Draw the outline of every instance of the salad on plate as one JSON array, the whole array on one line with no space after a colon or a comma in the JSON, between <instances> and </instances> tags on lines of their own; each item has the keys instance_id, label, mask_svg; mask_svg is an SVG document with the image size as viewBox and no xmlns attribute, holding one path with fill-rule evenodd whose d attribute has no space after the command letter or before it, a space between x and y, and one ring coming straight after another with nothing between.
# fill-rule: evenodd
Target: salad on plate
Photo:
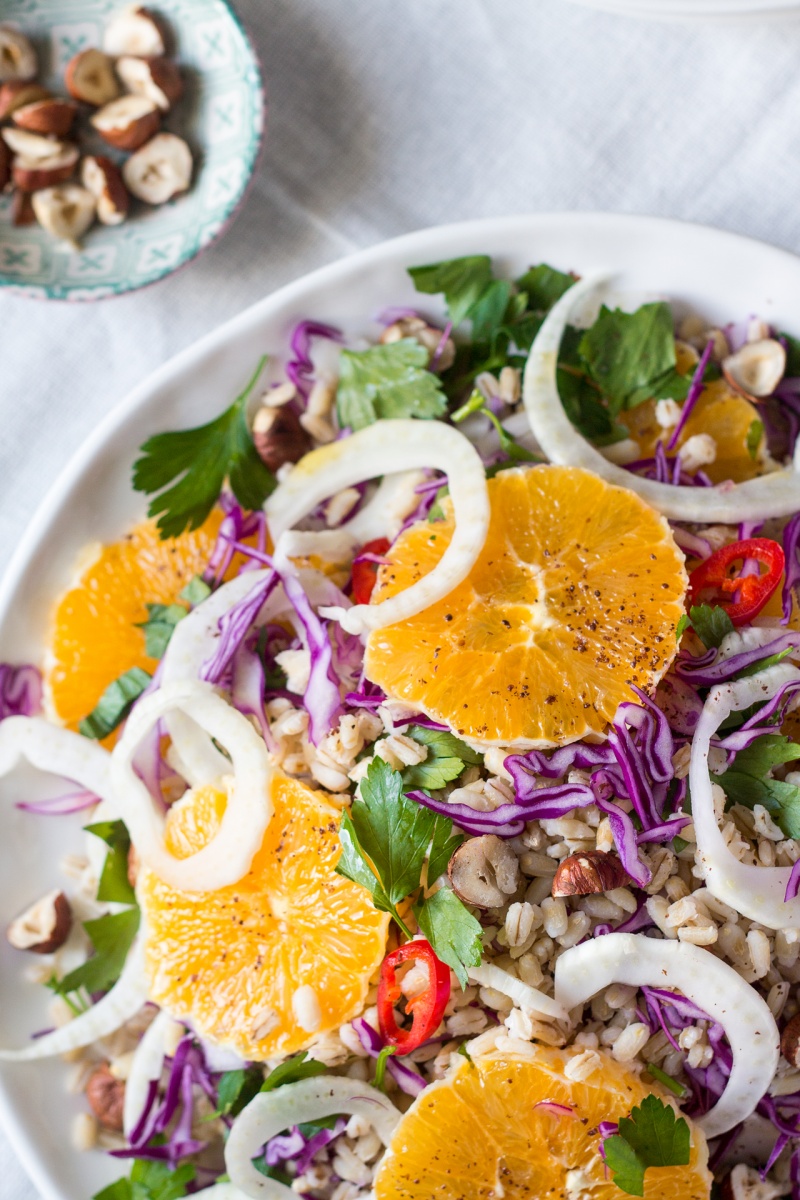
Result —
<instances>
[{"instance_id":1,"label":"salad on plate","mask_svg":"<svg viewBox=\"0 0 800 1200\"><path fill-rule=\"evenodd\" d=\"M601 303L607 282L538 264L512 282L479 254L411 269L420 306L382 312L363 342L311 319L299 323L283 356L259 362L238 398L209 425L150 436L133 467L133 487L150 498L148 518L115 543L88 547L54 606L42 662L0 667L0 773L25 762L62 780L48 800L19 800L31 821L80 822L86 854L64 858L45 897L32 898L7 928L26 980L53 992L51 1027L0 1051L4 1063L63 1056L86 1103L71 1131L76 1148L118 1158L119 1178L93 1200L282 1200L487 1200L509 1196L609 1200L622 1196L763 1200L800 1193L800 483L800 341L754 317L717 329L659 299L621 309ZM441 294L449 316L442 328L425 310Z\"/></svg>"}]
</instances>

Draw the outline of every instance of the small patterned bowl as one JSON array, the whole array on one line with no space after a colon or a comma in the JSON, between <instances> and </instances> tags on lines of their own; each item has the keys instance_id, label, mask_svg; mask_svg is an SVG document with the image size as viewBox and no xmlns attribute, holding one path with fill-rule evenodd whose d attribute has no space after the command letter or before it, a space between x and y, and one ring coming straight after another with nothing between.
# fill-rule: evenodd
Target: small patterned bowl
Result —
<instances>
[{"instance_id":1,"label":"small patterned bowl","mask_svg":"<svg viewBox=\"0 0 800 1200\"><path fill-rule=\"evenodd\" d=\"M165 120L164 128L187 139L195 158L195 176L189 193L155 209L134 201L131 217L120 227L92 226L78 252L62 245L37 225L17 228L11 222L11 196L0 196L0 287L37 299L93 300L122 294L158 281L192 259L221 234L239 209L257 163L263 138L265 107L264 87L257 56L236 14L225 0L152 0L150 7L164 16L172 34L172 49L186 77L185 96ZM63 79L65 65L80 49L101 45L103 29L111 16L126 5L126 0L7 0L2 6L2 21L16 25L35 43L40 59L39 80L56 94L66 94ZM86 122L82 121L82 143L93 149Z\"/></svg>"}]
</instances>

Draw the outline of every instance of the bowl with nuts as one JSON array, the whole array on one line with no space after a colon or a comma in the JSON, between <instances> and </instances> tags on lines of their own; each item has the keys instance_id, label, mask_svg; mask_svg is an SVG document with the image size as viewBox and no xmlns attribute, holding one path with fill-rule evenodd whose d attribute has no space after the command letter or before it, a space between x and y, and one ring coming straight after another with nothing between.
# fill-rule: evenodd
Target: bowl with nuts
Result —
<instances>
[{"instance_id":1,"label":"bowl with nuts","mask_svg":"<svg viewBox=\"0 0 800 1200\"><path fill-rule=\"evenodd\" d=\"M219 237L240 207L259 158L264 126L264 88L256 53L227 0L166 0L158 7L120 6L120 0L9 0L0 23L0 286L37 299L88 300L123 294L166 277Z\"/></svg>"}]
</instances>

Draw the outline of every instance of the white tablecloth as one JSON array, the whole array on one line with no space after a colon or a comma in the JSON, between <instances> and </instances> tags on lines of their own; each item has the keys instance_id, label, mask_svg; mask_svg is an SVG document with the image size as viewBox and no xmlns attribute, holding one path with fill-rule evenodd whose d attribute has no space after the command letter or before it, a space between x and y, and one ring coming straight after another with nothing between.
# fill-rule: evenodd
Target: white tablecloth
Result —
<instances>
[{"instance_id":1,"label":"white tablecloth","mask_svg":"<svg viewBox=\"0 0 800 1200\"><path fill-rule=\"evenodd\" d=\"M245 0L239 5L260 47L271 97L267 152L246 208L225 238L180 275L141 293L88 306L27 301L0 294L0 561L4 561L53 478L105 412L152 369L228 317L297 275L353 250L414 228L466 218L537 210L586 209L638 212L686 218L745 232L800 251L800 73L797 69L800 24L731 27L659 25L593 13L556 0ZM0 1134L0 1190L5 1200L36 1200L7 1144Z\"/></svg>"}]
</instances>

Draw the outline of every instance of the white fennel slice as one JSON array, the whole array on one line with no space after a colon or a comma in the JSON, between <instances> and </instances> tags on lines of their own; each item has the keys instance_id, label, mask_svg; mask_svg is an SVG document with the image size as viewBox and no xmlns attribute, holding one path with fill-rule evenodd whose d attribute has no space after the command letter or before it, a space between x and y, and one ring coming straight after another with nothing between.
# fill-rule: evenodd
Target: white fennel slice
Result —
<instances>
[{"instance_id":1,"label":"white fennel slice","mask_svg":"<svg viewBox=\"0 0 800 1200\"><path fill-rule=\"evenodd\" d=\"M54 774L75 782L115 808L111 777L111 756L104 748L94 741L37 717L11 716L0 722L0 776L8 774L24 760L41 771Z\"/></svg>"},{"instance_id":2,"label":"white fennel slice","mask_svg":"<svg viewBox=\"0 0 800 1200\"><path fill-rule=\"evenodd\" d=\"M66 1053L86 1046L117 1031L120 1027L137 1014L147 1000L147 987L143 958L143 934L141 929L129 952L120 978L103 998L90 1008L66 1024L32 1041L28 1047L16 1050L0 1049L0 1061L20 1062L40 1059Z\"/></svg>"},{"instance_id":3,"label":"white fennel slice","mask_svg":"<svg viewBox=\"0 0 800 1200\"><path fill-rule=\"evenodd\" d=\"M131 1062L125 1088L123 1114L123 1132L128 1139L141 1118L147 1103L151 1083L160 1080L166 1054L165 1039L168 1031L174 1022L170 1014L164 1010L160 1010L144 1034L135 1051Z\"/></svg>"},{"instance_id":4,"label":"white fennel slice","mask_svg":"<svg viewBox=\"0 0 800 1200\"><path fill-rule=\"evenodd\" d=\"M710 743L722 723L734 712L767 702L787 683L800 681L800 671L785 662L745 678L713 687L708 696L693 737L689 777L692 800L692 813L699 861L709 892L744 916L771 929L800 928L800 898L784 900L791 873L790 867L772 867L743 863L732 854L724 839L717 820L708 761Z\"/></svg>"},{"instance_id":5,"label":"white fennel slice","mask_svg":"<svg viewBox=\"0 0 800 1200\"><path fill-rule=\"evenodd\" d=\"M556 371L560 346L565 329L576 306L608 281L607 275L592 275L572 286L549 312L533 343L524 374L523 396L532 431L550 462L586 468L613 484L635 491L650 505L671 520L734 523L791 515L800 509L800 438L796 445L793 466L739 483L730 482L710 487L675 486L643 478L612 463L580 434L568 418L558 392Z\"/></svg>"},{"instance_id":6,"label":"white fennel slice","mask_svg":"<svg viewBox=\"0 0 800 1200\"><path fill-rule=\"evenodd\" d=\"M552 998L498 967L490 964L484 964L478 967L467 969L470 981L502 993L512 999L515 1005L525 1011L532 1012L553 1019L569 1022L569 1015L564 1006Z\"/></svg>"},{"instance_id":7,"label":"white fennel slice","mask_svg":"<svg viewBox=\"0 0 800 1200\"><path fill-rule=\"evenodd\" d=\"M772 1012L756 990L742 979L733 968L704 949L678 940L656 940L638 934L610 933L564 951L555 967L555 996L568 1010L575 1008L615 981L637 987L645 985L679 991L722 1026L731 1048L733 1063L728 1083L719 1100L697 1123L709 1139L732 1129L752 1113L771 1082L779 1061L779 1033Z\"/></svg>"},{"instance_id":8,"label":"white fennel slice","mask_svg":"<svg viewBox=\"0 0 800 1200\"><path fill-rule=\"evenodd\" d=\"M272 537L276 541L332 494L363 481L418 468L437 468L447 475L455 522L453 538L439 562L430 573L395 596L374 605L334 606L322 610L322 615L338 621L346 631L358 635L408 619L445 597L468 575L483 547L488 530L490 511L484 467L476 450L461 433L439 421L390 419L380 421L347 437L315 450L301 459L289 476L267 500L265 507ZM381 492L380 487L372 505L377 505ZM375 533L370 516L369 531Z\"/></svg>"},{"instance_id":9,"label":"white fennel slice","mask_svg":"<svg viewBox=\"0 0 800 1200\"><path fill-rule=\"evenodd\" d=\"M274 772L265 744L248 719L220 697L210 685L196 680L164 684L156 691L142 698L131 711L122 736L112 752L112 780L118 813L126 825L141 860L166 884L184 891L214 891L239 881L248 871L272 815L271 784ZM225 748L231 758L226 768L234 776L228 803L217 833L204 848L181 860L169 852L164 841L164 815L132 765L138 747L157 722L175 710L186 715Z\"/></svg>"},{"instance_id":10,"label":"white fennel slice","mask_svg":"<svg viewBox=\"0 0 800 1200\"><path fill-rule=\"evenodd\" d=\"M361 1116L371 1123L384 1146L388 1146L401 1114L392 1102L381 1092L365 1083L344 1077L323 1076L288 1084L274 1091L257 1095L233 1122L225 1149L225 1163L232 1183L253 1200L290 1200L297 1195L288 1187L261 1174L253 1165L252 1160L267 1141L287 1128L336 1114L349 1114Z\"/></svg>"}]
</instances>

